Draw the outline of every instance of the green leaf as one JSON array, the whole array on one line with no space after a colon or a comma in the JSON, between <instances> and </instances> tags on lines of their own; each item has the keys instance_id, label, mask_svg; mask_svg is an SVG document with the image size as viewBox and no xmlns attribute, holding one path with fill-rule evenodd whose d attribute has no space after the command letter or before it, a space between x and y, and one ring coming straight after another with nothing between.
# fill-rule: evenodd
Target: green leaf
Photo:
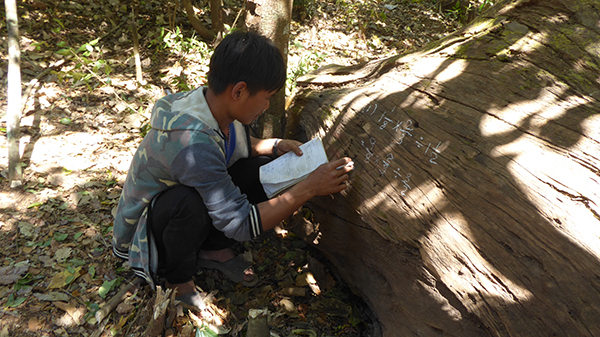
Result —
<instances>
[{"instance_id":1,"label":"green leaf","mask_svg":"<svg viewBox=\"0 0 600 337\"><path fill-rule=\"evenodd\" d=\"M27 273L27 274L17 281L15 285L14 286L14 290L17 291L27 286L27 284L31 283L33 281L33 277L31 274Z\"/></svg>"},{"instance_id":2,"label":"green leaf","mask_svg":"<svg viewBox=\"0 0 600 337\"><path fill-rule=\"evenodd\" d=\"M101 232L105 235L111 232L113 228L113 226L107 226L109 227L102 228Z\"/></svg>"},{"instance_id":3,"label":"green leaf","mask_svg":"<svg viewBox=\"0 0 600 337\"><path fill-rule=\"evenodd\" d=\"M57 46L61 48L63 48L67 46L67 42L65 41L59 41L61 42L57 43Z\"/></svg>"},{"instance_id":4,"label":"green leaf","mask_svg":"<svg viewBox=\"0 0 600 337\"><path fill-rule=\"evenodd\" d=\"M52 277L48 286L48 289L55 289L64 287L68 285L81 275L80 273L81 267L73 268L74 274L68 269L63 270L63 271L56 274Z\"/></svg>"},{"instance_id":5,"label":"green leaf","mask_svg":"<svg viewBox=\"0 0 600 337\"><path fill-rule=\"evenodd\" d=\"M69 260L69 263L74 266L81 266L86 264L85 260L74 258Z\"/></svg>"},{"instance_id":6,"label":"green leaf","mask_svg":"<svg viewBox=\"0 0 600 337\"><path fill-rule=\"evenodd\" d=\"M67 233L61 234L63 233L56 233L55 232L54 237L55 240L60 242L65 240L68 236L68 234Z\"/></svg>"},{"instance_id":7,"label":"green leaf","mask_svg":"<svg viewBox=\"0 0 600 337\"><path fill-rule=\"evenodd\" d=\"M98 304L94 302L87 302L86 305L90 311L94 313L95 314L100 308Z\"/></svg>"},{"instance_id":8,"label":"green leaf","mask_svg":"<svg viewBox=\"0 0 600 337\"><path fill-rule=\"evenodd\" d=\"M42 205L43 205L43 203L37 202L36 202L32 204L27 207L29 210L29 208L38 207Z\"/></svg>"},{"instance_id":9,"label":"green leaf","mask_svg":"<svg viewBox=\"0 0 600 337\"><path fill-rule=\"evenodd\" d=\"M297 254L295 251L288 251L285 253L284 260L286 260L287 261L296 258Z\"/></svg>"},{"instance_id":10,"label":"green leaf","mask_svg":"<svg viewBox=\"0 0 600 337\"><path fill-rule=\"evenodd\" d=\"M27 299L26 297L22 297L15 299L14 297L14 293L10 295L5 305L8 307L16 307L20 305Z\"/></svg>"},{"instance_id":11,"label":"green leaf","mask_svg":"<svg viewBox=\"0 0 600 337\"><path fill-rule=\"evenodd\" d=\"M70 55L71 53L70 49L68 49L64 48L66 49L61 49L55 52L57 53L57 54L65 56Z\"/></svg>"},{"instance_id":12,"label":"green leaf","mask_svg":"<svg viewBox=\"0 0 600 337\"><path fill-rule=\"evenodd\" d=\"M60 121L61 124L65 125L69 125L71 124L71 120L72 119L68 118L64 117L66 118L62 118Z\"/></svg>"},{"instance_id":13,"label":"green leaf","mask_svg":"<svg viewBox=\"0 0 600 337\"><path fill-rule=\"evenodd\" d=\"M68 275L65 280L65 285L67 285L71 283L75 280L75 275Z\"/></svg>"},{"instance_id":14,"label":"green leaf","mask_svg":"<svg viewBox=\"0 0 600 337\"><path fill-rule=\"evenodd\" d=\"M57 18L53 18L54 21L58 23L61 27L63 29L65 29L65 27L61 20L60 20Z\"/></svg>"},{"instance_id":15,"label":"green leaf","mask_svg":"<svg viewBox=\"0 0 600 337\"><path fill-rule=\"evenodd\" d=\"M78 232L74 234L74 240L76 240L83 235L83 232Z\"/></svg>"},{"instance_id":16,"label":"green leaf","mask_svg":"<svg viewBox=\"0 0 600 337\"><path fill-rule=\"evenodd\" d=\"M202 326L202 327L197 329L195 337L218 337L218 334L217 334L206 326Z\"/></svg>"},{"instance_id":17,"label":"green leaf","mask_svg":"<svg viewBox=\"0 0 600 337\"><path fill-rule=\"evenodd\" d=\"M103 298L112 290L117 280L116 278L111 281L104 281L104 282L98 291L98 295Z\"/></svg>"},{"instance_id":18,"label":"green leaf","mask_svg":"<svg viewBox=\"0 0 600 337\"><path fill-rule=\"evenodd\" d=\"M88 273L92 279L95 277L95 267L93 265L88 268Z\"/></svg>"}]
</instances>

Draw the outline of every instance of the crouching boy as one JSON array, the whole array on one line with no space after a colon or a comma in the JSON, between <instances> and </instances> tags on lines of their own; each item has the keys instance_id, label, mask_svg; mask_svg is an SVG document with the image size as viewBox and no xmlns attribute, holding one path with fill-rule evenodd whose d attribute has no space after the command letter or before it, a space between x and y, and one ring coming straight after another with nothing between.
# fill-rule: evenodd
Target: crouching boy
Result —
<instances>
[{"instance_id":1,"label":"crouching boy","mask_svg":"<svg viewBox=\"0 0 600 337\"><path fill-rule=\"evenodd\" d=\"M234 281L252 286L258 279L251 267L240 256L236 257L230 247L236 242L249 240L274 227L314 196L340 192L346 188L345 182L352 166L335 169L350 162L350 158L342 158L320 166L308 178L277 197L268 200L258 178L259 167L273 158L290 151L302 156L297 140L257 139L250 136L248 125L261 115L269 106L269 99L284 86L286 75L282 56L278 49L266 38L252 33L236 32L227 36L215 50L211 58L207 86L190 91L168 95L156 102L151 115L151 128L134 155L120 198L113 229L113 249L116 256L127 259L134 271L153 286L158 277L166 280L166 286L177 291L177 299L193 306L201 306L201 300L195 288L193 277L199 268L217 268Z\"/></svg>"}]
</instances>

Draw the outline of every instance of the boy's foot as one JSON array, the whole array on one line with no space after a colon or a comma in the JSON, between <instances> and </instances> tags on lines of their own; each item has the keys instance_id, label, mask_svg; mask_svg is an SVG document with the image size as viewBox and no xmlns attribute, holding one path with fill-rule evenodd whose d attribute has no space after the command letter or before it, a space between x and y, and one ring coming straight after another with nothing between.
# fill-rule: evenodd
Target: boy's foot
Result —
<instances>
[{"instance_id":1,"label":"boy's foot","mask_svg":"<svg viewBox=\"0 0 600 337\"><path fill-rule=\"evenodd\" d=\"M172 289L177 292L176 296L180 296L189 293L196 291L195 285L193 281L194 280L184 283L176 284L172 284L167 281L165 284L166 288L171 289Z\"/></svg>"},{"instance_id":2,"label":"boy's foot","mask_svg":"<svg viewBox=\"0 0 600 337\"><path fill-rule=\"evenodd\" d=\"M176 295L175 300L182 302L184 307L187 307L188 309L203 310L206 306L200 293L196 290L195 285L193 281L188 282L179 284L172 284L168 282L165 284L168 289L172 289L176 291Z\"/></svg>"},{"instance_id":3,"label":"boy's foot","mask_svg":"<svg viewBox=\"0 0 600 337\"><path fill-rule=\"evenodd\" d=\"M195 291L193 292L187 293L183 295L175 297L175 300L180 301L183 307L188 309L202 311L207 307L204 301L204 297L199 292Z\"/></svg>"},{"instance_id":4,"label":"boy's foot","mask_svg":"<svg viewBox=\"0 0 600 337\"><path fill-rule=\"evenodd\" d=\"M216 269L222 272L230 279L235 282L242 282L243 285L248 286L254 286L258 282L258 278L255 274L250 264L244 260L242 256L236 256L230 248L216 251L207 251L203 250L198 253L198 267L213 269Z\"/></svg>"}]
</instances>

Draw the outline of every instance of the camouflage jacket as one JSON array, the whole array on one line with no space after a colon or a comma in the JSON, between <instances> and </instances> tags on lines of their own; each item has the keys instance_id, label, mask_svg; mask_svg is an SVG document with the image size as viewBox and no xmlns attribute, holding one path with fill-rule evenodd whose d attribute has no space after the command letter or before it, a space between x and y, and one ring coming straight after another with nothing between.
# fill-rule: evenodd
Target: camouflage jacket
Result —
<instances>
[{"instance_id":1,"label":"camouflage jacket","mask_svg":"<svg viewBox=\"0 0 600 337\"><path fill-rule=\"evenodd\" d=\"M156 270L158 258L152 236L147 225L148 207L157 194L177 184L195 187L204 201L215 227L224 232L226 236L241 241L250 240L262 233L262 226L257 206L249 203L246 197L233 183L226 169L241 158L249 157L251 153L249 133L247 127L235 120L230 126L230 135L228 141L223 137L204 97L204 87L191 91L169 95L157 101L153 108L150 124L151 129L141 143L134 156L122 191L114 221L113 232L113 251L116 256L126 259L137 275L143 277L149 284L154 285L152 277Z\"/></svg>"}]
</instances>

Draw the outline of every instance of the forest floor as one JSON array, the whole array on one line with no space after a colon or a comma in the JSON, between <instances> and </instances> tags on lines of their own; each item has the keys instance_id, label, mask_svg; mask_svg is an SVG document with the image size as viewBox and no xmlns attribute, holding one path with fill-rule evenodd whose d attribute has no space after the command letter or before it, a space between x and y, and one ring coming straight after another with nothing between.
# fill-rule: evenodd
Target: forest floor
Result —
<instances>
[{"instance_id":1,"label":"forest floor","mask_svg":"<svg viewBox=\"0 0 600 337\"><path fill-rule=\"evenodd\" d=\"M183 10L159 0L140 1L136 18L140 39L140 54L145 84L137 83L131 29L133 1L101 0L59 1L26 0L18 2L23 92L25 98L20 140L24 178L21 187L10 188L7 177L8 155L5 117L0 125L0 243L0 336L143 336L156 293L147 286L141 287L100 323L95 315L120 288L133 280L132 272L111 253L112 217L133 154L142 137L152 104L168 90L175 92L205 84L211 46L192 38L192 29ZM244 336L248 326L249 309L269 309L271 336L369 336L377 334L376 319L370 316L368 308L334 273L317 251L282 228L243 244L235 249L252 259L261 282L253 288L245 288L226 279L216 271L202 271L196 282L212 299L207 310L197 317L180 308L170 331L175 336L213 336L211 332L194 326L218 325L231 336ZM293 92L293 79L320 65L332 64L350 65L407 52L443 37L457 28L456 13L441 15L432 0L392 0L388 1L356 0L318 1L296 1L290 46L288 95ZM6 110L7 28L3 17L0 77L2 81L1 112ZM242 7L242 2L224 1L230 25ZM196 3L198 16L207 21L208 4Z\"/></svg>"}]
</instances>

